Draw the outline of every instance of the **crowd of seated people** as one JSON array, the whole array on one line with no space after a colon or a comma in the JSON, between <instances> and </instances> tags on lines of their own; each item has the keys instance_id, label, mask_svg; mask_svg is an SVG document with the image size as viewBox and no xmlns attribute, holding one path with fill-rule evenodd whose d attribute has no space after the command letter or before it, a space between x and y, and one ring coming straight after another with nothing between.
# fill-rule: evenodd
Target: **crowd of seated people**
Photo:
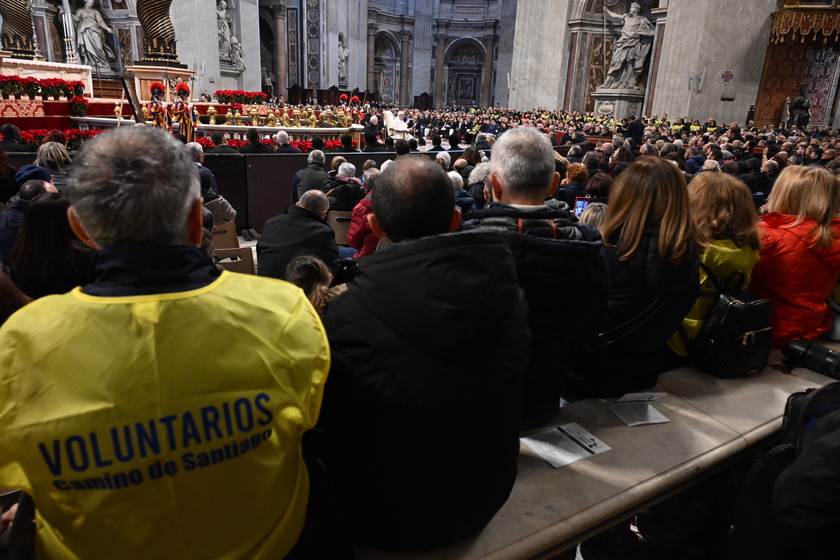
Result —
<instances>
[{"instance_id":1,"label":"crowd of seated people","mask_svg":"<svg viewBox=\"0 0 840 560\"><path fill-rule=\"evenodd\" d=\"M581 115L491 112L463 116L452 132L430 120L429 131L467 149L453 158L446 150L415 153L402 139L394 161L357 167L337 156L327 172L323 150L313 150L295 180L296 204L266 224L257 248L260 278L246 280L217 268L207 254L200 196L213 188L203 185L198 149L141 127L106 133L88 142L72 160L58 147L45 144L36 166L14 170L0 151L0 180L14 202L0 217L0 255L5 273L0 281L0 385L17 388L0 396L0 488L21 488L34 498L40 524L39 546L92 558L89 538L104 525L73 525L88 491L82 478L105 475L104 459L88 461L78 489L59 463L80 467L80 445L99 445L76 434L85 421L37 424L45 448L31 453L13 434L18 427L12 396L63 390L76 405L91 397L72 376L51 387L60 364L73 359L80 371L102 373L112 356L95 350L81 357L70 343L57 352L47 345L49 328L91 347L96 333L119 350L119 366L108 372L109 390L97 396L120 412L102 425L144 426L152 409L164 412L151 424L158 446L166 436L164 417L183 403L202 424L193 430L184 420L179 447L195 446L175 464L183 493L168 494L155 479L120 490L139 511L154 512L158 520L143 527L109 526L115 547L169 541L183 499L205 529L223 533L203 544L210 557L258 557L262 550L291 558L350 557L353 542L397 550L429 549L477 534L504 504L515 480L519 430L545 425L558 415L561 398L611 397L652 388L660 373L691 360L685 342L697 333L713 296L708 274L723 280L738 270L748 291L772 301L774 345L799 337L818 339L836 320L827 302L840 277L840 213L835 137L831 133L672 124L664 118L642 119L643 142L623 138L622 126ZM246 524L239 479L243 471L250 480L269 480L272 494L258 498L270 521ZM235 535L201 509L191 478L214 487L214 503L243 515ZM135 411L118 387L138 375L136 361L158 376ZM353 212L348 250L340 251L325 217L336 205ZM242 335L231 354L201 355L221 324ZM572 128L613 136L588 144L578 141L565 159L554 147ZM120 164L130 159L157 164L154 196L144 196L145 181ZM163 207L170 217L169 239L136 237ZM124 461L127 471L150 469L138 449L154 450L146 427L135 435L138 455ZM50 320L101 316L91 334ZM218 400L193 400L175 380L186 367L190 384ZM224 449L237 431L248 437L248 453ZM246 367L255 373L243 380L221 375ZM173 401L150 389L154 383L172 389ZM572 211L579 197L590 203L578 219ZM341 536L323 553L327 531ZM194 526L184 538L199 547ZM494 138L490 152L473 145ZM378 146L374 122L365 133ZM239 395L224 409L226 393ZM289 291L281 278L303 289ZM62 194L53 182L63 176Z\"/></svg>"}]
</instances>

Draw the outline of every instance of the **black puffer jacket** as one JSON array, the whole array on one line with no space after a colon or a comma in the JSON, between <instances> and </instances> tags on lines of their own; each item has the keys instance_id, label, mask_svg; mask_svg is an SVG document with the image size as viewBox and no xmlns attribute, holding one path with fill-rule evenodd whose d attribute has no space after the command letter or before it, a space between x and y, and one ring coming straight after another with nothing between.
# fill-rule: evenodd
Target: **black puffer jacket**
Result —
<instances>
[{"instance_id":1,"label":"black puffer jacket","mask_svg":"<svg viewBox=\"0 0 840 560\"><path fill-rule=\"evenodd\" d=\"M615 397L653 387L662 368L662 358L669 340L691 308L699 295L698 260L680 265L672 265L659 255L659 229L648 229L637 251L628 260L620 261L616 247L604 247L603 252L609 266L610 276L609 304L606 322L598 339L589 349L573 354L569 363L571 371L563 392L579 398L598 397Z\"/></svg>"},{"instance_id":2,"label":"black puffer jacket","mask_svg":"<svg viewBox=\"0 0 840 560\"><path fill-rule=\"evenodd\" d=\"M480 531L506 501L516 477L521 401L522 373L528 360L530 342L526 304L517 283L512 254L500 233L462 232L394 243L361 260L348 290L330 303L324 320L333 357L319 424L326 439L326 466L334 476L359 540L384 548L405 550L431 548L468 537Z\"/></svg>"},{"instance_id":3,"label":"black puffer jacket","mask_svg":"<svg viewBox=\"0 0 840 560\"><path fill-rule=\"evenodd\" d=\"M525 428L545 423L558 412L563 377L566 372L566 359L571 353L588 345L599 332L607 307L609 280L606 262L601 253L601 237L596 229L586 224L573 223L568 211L555 209L525 211L494 201L484 209L471 213L464 229L496 230L504 233L515 257L519 284L524 290L529 307L533 343L531 360L525 375L524 414Z\"/></svg>"}]
</instances>

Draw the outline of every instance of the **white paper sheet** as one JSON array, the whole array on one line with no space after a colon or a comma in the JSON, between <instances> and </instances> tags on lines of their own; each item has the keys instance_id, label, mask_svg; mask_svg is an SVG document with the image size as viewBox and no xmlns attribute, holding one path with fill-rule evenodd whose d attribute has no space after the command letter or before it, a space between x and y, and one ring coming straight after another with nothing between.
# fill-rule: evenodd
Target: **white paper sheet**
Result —
<instances>
[{"instance_id":1,"label":"white paper sheet","mask_svg":"<svg viewBox=\"0 0 840 560\"><path fill-rule=\"evenodd\" d=\"M610 450L611 448L576 423L571 423L545 431L529 437L521 438L522 441L542 458L556 469Z\"/></svg>"},{"instance_id":2,"label":"white paper sheet","mask_svg":"<svg viewBox=\"0 0 840 560\"><path fill-rule=\"evenodd\" d=\"M610 408L626 425L632 427L650 424L668 423L671 421L652 406L646 402L630 402L626 403L616 403Z\"/></svg>"}]
</instances>

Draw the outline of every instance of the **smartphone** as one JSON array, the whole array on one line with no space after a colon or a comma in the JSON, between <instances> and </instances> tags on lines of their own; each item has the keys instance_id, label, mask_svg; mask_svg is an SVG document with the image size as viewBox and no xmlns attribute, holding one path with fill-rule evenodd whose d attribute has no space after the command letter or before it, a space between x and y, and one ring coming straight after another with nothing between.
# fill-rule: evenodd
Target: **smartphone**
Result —
<instances>
[{"instance_id":1,"label":"smartphone","mask_svg":"<svg viewBox=\"0 0 840 560\"><path fill-rule=\"evenodd\" d=\"M582 213L589 203L589 199L585 197L576 197L575 202L574 214L576 218L579 218Z\"/></svg>"}]
</instances>

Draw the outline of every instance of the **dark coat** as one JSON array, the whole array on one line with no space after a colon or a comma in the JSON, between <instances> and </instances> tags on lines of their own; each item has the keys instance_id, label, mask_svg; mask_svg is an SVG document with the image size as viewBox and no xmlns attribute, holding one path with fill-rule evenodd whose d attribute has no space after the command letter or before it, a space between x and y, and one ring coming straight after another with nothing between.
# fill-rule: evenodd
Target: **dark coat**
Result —
<instances>
[{"instance_id":1,"label":"dark coat","mask_svg":"<svg viewBox=\"0 0 840 560\"><path fill-rule=\"evenodd\" d=\"M329 304L324 322L330 342L332 365L326 386L319 426L326 437L326 467L336 475L337 488L355 525L357 539L385 549L428 549L463 539L479 532L506 501L516 479L522 373L527 363L530 341L525 302L517 284L513 257L501 234L493 232L473 231L441 235L394 243L358 262L358 275L346 291Z\"/></svg>"},{"instance_id":2,"label":"dark coat","mask_svg":"<svg viewBox=\"0 0 840 560\"><path fill-rule=\"evenodd\" d=\"M304 193L310 190L323 190L324 182L330 178L328 174L320 164L316 163L309 163L306 168L296 172L293 179L292 185L293 191L297 195L294 199L296 203Z\"/></svg>"},{"instance_id":3,"label":"dark coat","mask_svg":"<svg viewBox=\"0 0 840 560\"><path fill-rule=\"evenodd\" d=\"M606 261L601 253L602 242L599 232L589 225L573 223L568 211L549 209L534 211L523 211L495 201L484 209L472 213L464 224L464 229L502 230L515 256L519 286L524 290L530 311L529 320L533 338L532 357L525 375L524 404L525 427L543 424L558 412L563 377L566 373L566 360L571 353L588 345L598 333L606 312L609 289L609 278ZM519 219L524 219L521 234L519 230Z\"/></svg>"},{"instance_id":4,"label":"dark coat","mask_svg":"<svg viewBox=\"0 0 840 560\"><path fill-rule=\"evenodd\" d=\"M646 231L638 249L628 260L620 261L616 247L604 247L602 251L607 261L610 275L610 291L606 320L601 330L602 335L589 349L574 353L569 362L571 371L564 392L578 398L601 397L615 397L653 387L662 368L662 359L669 339L677 330L699 295L699 283L698 260L675 266L664 260L658 253L659 230L651 229Z\"/></svg>"},{"instance_id":5,"label":"dark coat","mask_svg":"<svg viewBox=\"0 0 840 560\"><path fill-rule=\"evenodd\" d=\"M352 211L360 200L364 198L366 194L364 187L360 183L353 181L346 181L337 177L329 177L324 183L322 187L324 192L328 193L329 206L331 211Z\"/></svg>"},{"instance_id":6,"label":"dark coat","mask_svg":"<svg viewBox=\"0 0 840 560\"><path fill-rule=\"evenodd\" d=\"M628 124L625 131L625 136L630 138L634 140L637 145L641 145L645 126L640 120L636 119Z\"/></svg>"},{"instance_id":7,"label":"dark coat","mask_svg":"<svg viewBox=\"0 0 840 560\"><path fill-rule=\"evenodd\" d=\"M32 152L31 148L27 145L16 142L13 140L5 140L0 141L0 150L7 152Z\"/></svg>"},{"instance_id":8,"label":"dark coat","mask_svg":"<svg viewBox=\"0 0 840 560\"><path fill-rule=\"evenodd\" d=\"M31 298L35 299L54 294L64 294L78 286L85 286L91 280L92 264L96 252L78 241L70 241L72 248L72 260L60 267L54 267L50 269L47 278L37 278L25 277L12 265L10 277L21 291Z\"/></svg>"},{"instance_id":9,"label":"dark coat","mask_svg":"<svg viewBox=\"0 0 840 560\"><path fill-rule=\"evenodd\" d=\"M290 144L282 144L275 149L273 153L302 153L302 151L295 147Z\"/></svg>"},{"instance_id":10,"label":"dark coat","mask_svg":"<svg viewBox=\"0 0 840 560\"><path fill-rule=\"evenodd\" d=\"M21 226L24 212L29 203L29 200L18 199L4 212L0 213L0 262L8 266L11 264L10 256Z\"/></svg>"},{"instance_id":11,"label":"dark coat","mask_svg":"<svg viewBox=\"0 0 840 560\"><path fill-rule=\"evenodd\" d=\"M696 174L703 166L707 158L704 154L700 153L685 160L686 172L690 174Z\"/></svg>"},{"instance_id":12,"label":"dark coat","mask_svg":"<svg viewBox=\"0 0 840 560\"><path fill-rule=\"evenodd\" d=\"M217 154L218 153L240 153L236 149L226 144L222 144L213 149L209 150L207 153Z\"/></svg>"},{"instance_id":13,"label":"dark coat","mask_svg":"<svg viewBox=\"0 0 840 560\"><path fill-rule=\"evenodd\" d=\"M297 206L290 206L285 213L274 217L267 221L256 247L258 259L258 275L284 279L287 266L295 257L307 254L315 256L322 260L331 269L338 258L338 252L333 229L315 214L304 208Z\"/></svg>"},{"instance_id":14,"label":"dark coat","mask_svg":"<svg viewBox=\"0 0 840 560\"><path fill-rule=\"evenodd\" d=\"M466 190L463 189L455 191L455 203L460 209L463 216L477 209L476 201L471 194Z\"/></svg>"},{"instance_id":15,"label":"dark coat","mask_svg":"<svg viewBox=\"0 0 840 560\"><path fill-rule=\"evenodd\" d=\"M271 147L261 143L250 143L240 147L238 152L245 154L268 154L273 153L273 149Z\"/></svg>"},{"instance_id":16,"label":"dark coat","mask_svg":"<svg viewBox=\"0 0 840 560\"><path fill-rule=\"evenodd\" d=\"M574 207L576 197L586 197L586 184L573 182L574 183L569 183L564 187L558 188L554 195L554 199L565 202L571 207Z\"/></svg>"}]
</instances>

